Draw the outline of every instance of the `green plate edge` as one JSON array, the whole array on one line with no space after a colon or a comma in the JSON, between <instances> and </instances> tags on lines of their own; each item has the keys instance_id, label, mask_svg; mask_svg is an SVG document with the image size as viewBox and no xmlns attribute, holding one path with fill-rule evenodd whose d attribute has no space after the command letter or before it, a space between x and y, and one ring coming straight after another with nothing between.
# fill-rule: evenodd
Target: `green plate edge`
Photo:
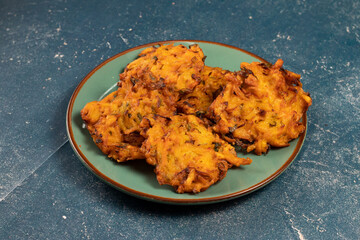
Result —
<instances>
[{"instance_id":1,"label":"green plate edge","mask_svg":"<svg viewBox=\"0 0 360 240\"><path fill-rule=\"evenodd\" d=\"M251 153L247 154L238 151L238 156L247 156L253 159L253 164L246 166L229 169L226 177L221 181L215 184L205 191L198 194L177 194L172 187L158 184L152 167L143 160L136 160L123 163L117 163L107 158L94 144L87 130L83 128L83 123L79 113L87 102L96 100L115 89L118 76L129 62L133 61L144 48L160 44L182 44L186 46L193 44L199 44L207 57L205 62L207 66L220 67L233 71L238 70L241 62L267 61L245 50L232 46L220 43L198 40L172 40L150 43L132 48L122 52L106 60L90 72L78 85L69 101L66 117L66 124L69 141L74 151L83 164L93 173L103 181L124 193L143 199L156 202L170 204L190 205L216 203L237 198L248 194L263 187L275 179L290 166L299 152L306 136L306 131L300 135L298 139L291 141L290 146L285 148L271 149L267 154L260 156ZM304 115L302 121L306 124L306 115Z\"/></svg>"}]
</instances>

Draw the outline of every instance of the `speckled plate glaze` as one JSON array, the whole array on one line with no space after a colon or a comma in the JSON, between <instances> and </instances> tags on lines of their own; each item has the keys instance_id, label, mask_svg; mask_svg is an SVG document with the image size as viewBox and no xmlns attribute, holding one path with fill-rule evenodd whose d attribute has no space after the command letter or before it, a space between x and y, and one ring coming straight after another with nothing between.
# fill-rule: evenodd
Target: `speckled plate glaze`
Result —
<instances>
[{"instance_id":1,"label":"speckled plate glaze","mask_svg":"<svg viewBox=\"0 0 360 240\"><path fill-rule=\"evenodd\" d=\"M251 165L230 169L225 178L205 191L198 194L178 194L169 186L162 186L158 184L152 166L146 164L145 160L137 160L119 164L107 158L94 144L87 130L83 128L83 122L80 116L80 111L88 102L100 99L107 94L116 89L116 84L120 74L129 62L133 61L143 49L160 43L165 44L173 43L188 46L192 44L199 44L207 57L206 65L221 67L232 71L239 70L240 62L267 61L249 52L229 45L205 41L179 40L151 43L133 48L120 53L108 59L95 68L83 79L75 90L70 100L67 111L67 130L70 142L75 152L84 165L99 178L117 189L134 196L147 200L171 204L206 204L224 201L243 196L261 188L279 176L291 163L295 158L301 147L305 137L305 133L291 143L289 147L270 150L268 154L260 156L253 154L245 154L254 160ZM238 156L244 156L242 152L238 152ZM306 124L306 115L302 119Z\"/></svg>"}]
</instances>

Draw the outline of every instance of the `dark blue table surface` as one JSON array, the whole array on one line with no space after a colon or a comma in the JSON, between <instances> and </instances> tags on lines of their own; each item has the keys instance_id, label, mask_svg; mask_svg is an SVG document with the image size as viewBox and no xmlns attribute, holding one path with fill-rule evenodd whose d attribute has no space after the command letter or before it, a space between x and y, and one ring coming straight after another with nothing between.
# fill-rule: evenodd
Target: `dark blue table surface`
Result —
<instances>
[{"instance_id":1,"label":"dark blue table surface","mask_svg":"<svg viewBox=\"0 0 360 240\"><path fill-rule=\"evenodd\" d=\"M360 234L360 63L360 1L353 1L189 1L32 1L0 1L0 189L0 239L170 239L360 239ZM77 158L71 148L66 135L65 117L68 101L76 86L89 71L106 59L126 49L150 42L173 39L194 39L220 42L248 50L271 62L282 57L287 69L301 74L304 89L312 94L313 103L308 112L308 132L302 150L292 165L275 181L258 191L244 197L223 203L201 206L177 206L163 205L142 200L124 194L103 183L86 169Z\"/></svg>"}]
</instances>

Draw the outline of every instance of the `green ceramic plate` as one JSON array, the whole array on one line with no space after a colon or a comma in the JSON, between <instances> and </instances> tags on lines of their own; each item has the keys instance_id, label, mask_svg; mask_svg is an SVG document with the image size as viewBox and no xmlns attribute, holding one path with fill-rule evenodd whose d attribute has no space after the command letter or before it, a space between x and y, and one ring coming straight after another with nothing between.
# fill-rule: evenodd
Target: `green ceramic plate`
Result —
<instances>
[{"instance_id":1,"label":"green ceramic plate","mask_svg":"<svg viewBox=\"0 0 360 240\"><path fill-rule=\"evenodd\" d=\"M288 148L272 149L267 155L257 156L253 154L246 154L254 160L251 165L230 169L225 178L205 191L198 194L178 194L169 186L162 186L158 184L152 166L147 165L144 159L118 164L104 156L93 142L87 130L83 128L83 123L79 113L87 102L96 100L115 89L119 76L128 63L134 60L143 49L161 43L156 42L136 47L115 55L98 66L87 75L80 83L74 92L70 100L67 112L67 129L70 142L74 150L83 164L99 178L117 189L134 196L144 199L163 203L178 204L198 204L213 203L233 199L250 193L266 185L282 173L291 163L295 158L300 149L305 137L305 133L291 143ZM207 57L206 65L221 67L232 71L238 70L241 62L266 61L260 57L241 49L231 46L213 42L185 40L181 41L167 41L162 43L173 43L186 45L199 44ZM306 115L302 119L306 123ZM237 155L243 156L242 152Z\"/></svg>"}]
</instances>

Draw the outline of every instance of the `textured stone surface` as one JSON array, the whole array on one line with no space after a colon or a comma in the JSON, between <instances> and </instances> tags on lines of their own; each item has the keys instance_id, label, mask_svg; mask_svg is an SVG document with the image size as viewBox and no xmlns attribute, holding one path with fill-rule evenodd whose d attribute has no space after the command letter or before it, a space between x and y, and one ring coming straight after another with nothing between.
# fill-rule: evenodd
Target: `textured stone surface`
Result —
<instances>
[{"instance_id":1,"label":"textured stone surface","mask_svg":"<svg viewBox=\"0 0 360 240\"><path fill-rule=\"evenodd\" d=\"M81 3L77 1L8 1L0 1L0 127L0 239L7 239L69 239L130 238L199 239L275 239L357 239L360 234L360 119L360 5L358 1L250 1L243 3L235 1L128 1L88 1ZM308 134L302 150L292 165L275 181L261 190L240 199L213 205L186 207L162 205L139 200L121 193L104 184L83 167L74 155L67 140L65 122L66 109L70 96L81 79L92 69L107 58L131 47L151 42L172 39L196 39L220 42L248 50L271 62L280 57L285 61L285 68L302 74L303 88L311 93L313 103L308 112Z\"/></svg>"}]
</instances>

